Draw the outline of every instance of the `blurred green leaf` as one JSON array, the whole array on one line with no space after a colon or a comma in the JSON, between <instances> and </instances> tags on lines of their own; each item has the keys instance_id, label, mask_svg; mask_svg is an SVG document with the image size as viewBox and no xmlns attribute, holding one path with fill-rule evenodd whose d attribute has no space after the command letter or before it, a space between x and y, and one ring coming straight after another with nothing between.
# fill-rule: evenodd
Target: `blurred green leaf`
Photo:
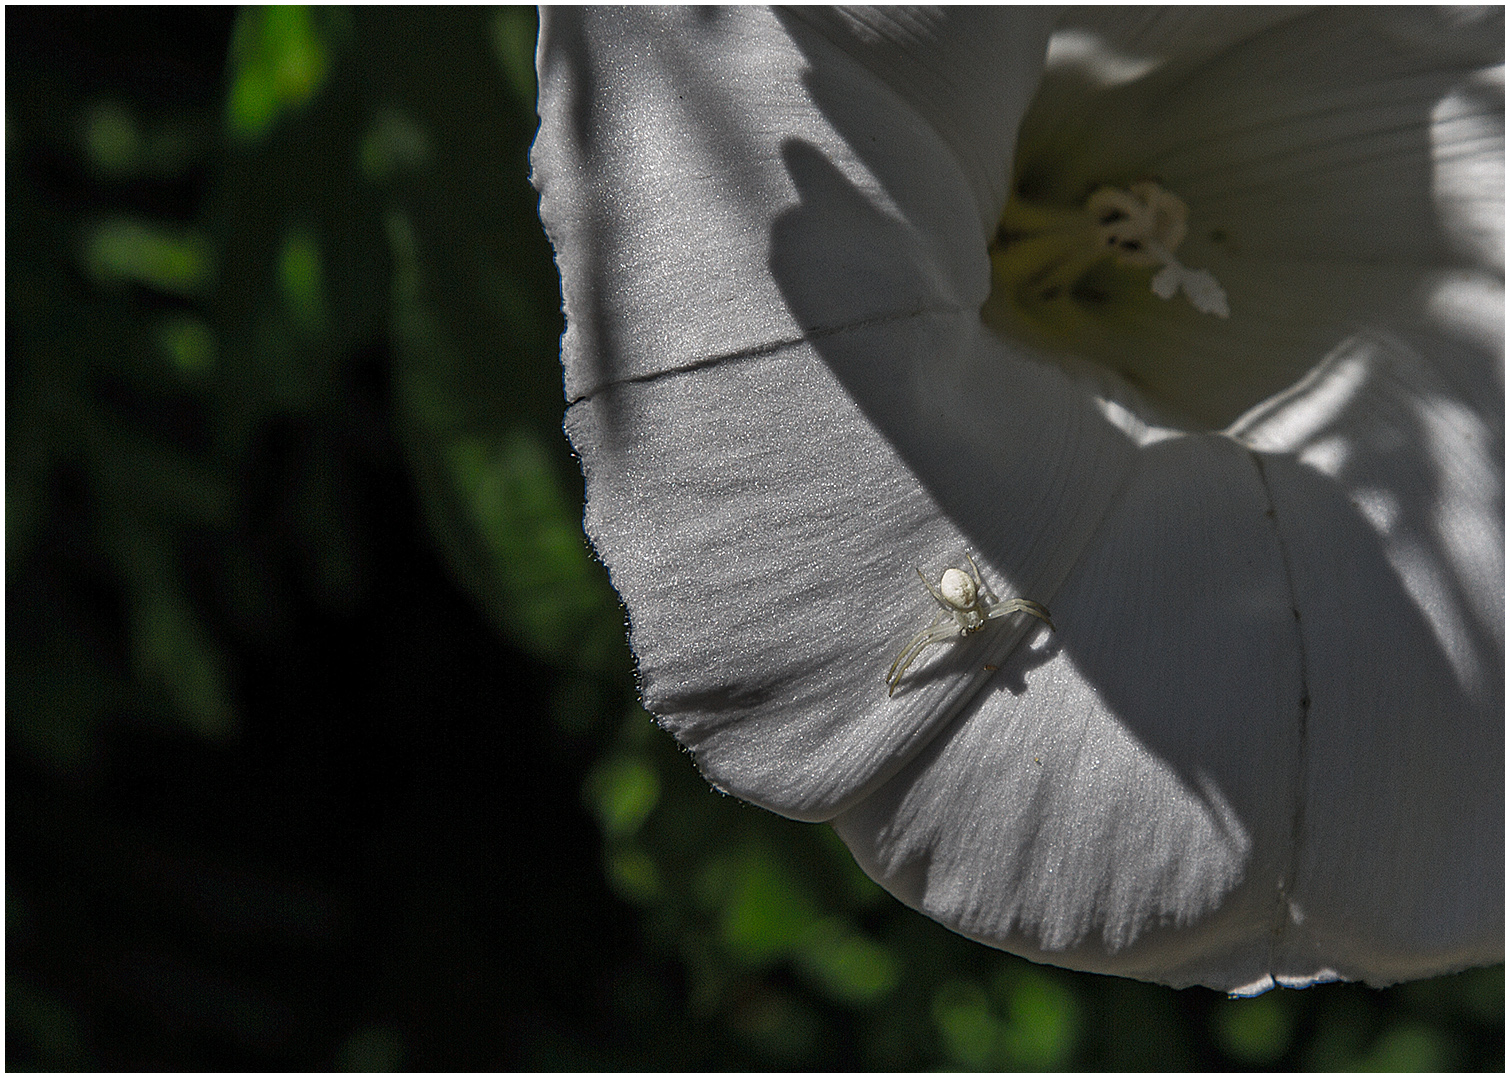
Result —
<instances>
[{"instance_id":1,"label":"blurred green leaf","mask_svg":"<svg viewBox=\"0 0 1510 1078\"><path fill-rule=\"evenodd\" d=\"M996 995L1005 1002L1006 1023L1002 1029L998 1065L1006 1069L1063 1070L1070 1063L1081 1033L1078 1008L1074 996L1065 989L1052 971L1022 963L1012 963L996 981Z\"/></svg>"},{"instance_id":2,"label":"blurred green leaf","mask_svg":"<svg viewBox=\"0 0 1510 1078\"><path fill-rule=\"evenodd\" d=\"M325 330L328 317L323 278L323 262L317 238L309 229L296 227L285 231L278 273L285 305L294 324L308 334L319 335Z\"/></svg>"},{"instance_id":3,"label":"blurred green leaf","mask_svg":"<svg viewBox=\"0 0 1510 1078\"><path fill-rule=\"evenodd\" d=\"M213 740L223 740L236 731L237 726L226 687L221 655L180 596L156 592L139 596L133 615L132 635L135 667L144 684L163 688L173 703L175 714L191 723L198 735Z\"/></svg>"},{"instance_id":4,"label":"blurred green leaf","mask_svg":"<svg viewBox=\"0 0 1510 1078\"><path fill-rule=\"evenodd\" d=\"M232 44L227 122L232 136L243 141L255 141L265 136L283 112L303 105L319 91L327 76L330 60L324 29L306 5L247 7L241 14Z\"/></svg>"},{"instance_id":5,"label":"blurred green leaf","mask_svg":"<svg viewBox=\"0 0 1510 1078\"><path fill-rule=\"evenodd\" d=\"M456 78L437 81L411 59L412 29L376 12L364 26L377 34L365 58L389 80L388 101L367 126L361 156L363 173L386 186L393 203L384 218L394 270L392 331L398 350L395 381L402 425L430 525L454 568L506 635L533 654L565 667L603 673L627 670L621 611L580 530L580 483L561 434L562 398L557 348L559 302L525 266L551 266L526 178L530 125L511 119L519 109L486 43L498 26L533 27L534 13L468 13L431 45L432 53L469 58Z\"/></svg>"},{"instance_id":6,"label":"blurred green leaf","mask_svg":"<svg viewBox=\"0 0 1510 1078\"><path fill-rule=\"evenodd\" d=\"M453 438L448 447L449 482L492 557L495 570L508 598L511 627L532 649L543 655L562 655L580 641L583 627L604 613L603 599L573 512L560 489L546 454L530 434L515 430L496 442L464 437Z\"/></svg>"},{"instance_id":7,"label":"blurred green leaf","mask_svg":"<svg viewBox=\"0 0 1510 1078\"><path fill-rule=\"evenodd\" d=\"M136 171L143 152L143 141L134 116L122 103L114 101L101 101L94 105L85 115L82 125L82 139L89 162L97 172L107 177L125 177Z\"/></svg>"},{"instance_id":8,"label":"blurred green leaf","mask_svg":"<svg viewBox=\"0 0 1510 1078\"><path fill-rule=\"evenodd\" d=\"M816 926L818 914L814 903L800 882L774 857L761 846L750 845L732 870L729 891L724 901L721 927L723 943L736 956L757 966L791 954Z\"/></svg>"},{"instance_id":9,"label":"blurred green leaf","mask_svg":"<svg viewBox=\"0 0 1510 1078\"><path fill-rule=\"evenodd\" d=\"M1449 1013L1460 1011L1473 1019L1486 1025L1503 1022L1505 1011L1505 971L1502 965L1465 971L1450 978L1439 978L1417 984L1414 988L1428 990L1432 996L1443 1000Z\"/></svg>"},{"instance_id":10,"label":"blurred green leaf","mask_svg":"<svg viewBox=\"0 0 1510 1078\"><path fill-rule=\"evenodd\" d=\"M1293 1008L1289 998L1280 992L1272 991L1263 995L1246 999L1229 999L1218 1004L1213 1014L1216 1035L1223 1048L1236 1059L1255 1066L1261 1066L1277 1060L1289 1050L1294 1024Z\"/></svg>"},{"instance_id":11,"label":"blurred green leaf","mask_svg":"<svg viewBox=\"0 0 1510 1078\"><path fill-rule=\"evenodd\" d=\"M588 804L608 837L612 839L623 838L635 833L654 809L659 797L659 781L654 771L644 762L638 759L620 756L600 760L589 775L584 788Z\"/></svg>"},{"instance_id":12,"label":"blurred green leaf","mask_svg":"<svg viewBox=\"0 0 1510 1078\"><path fill-rule=\"evenodd\" d=\"M377 185L388 185L420 174L432 159L433 151L425 130L400 108L384 106L375 113L362 140L360 155L362 173L367 180Z\"/></svg>"},{"instance_id":13,"label":"blurred green leaf","mask_svg":"<svg viewBox=\"0 0 1510 1078\"><path fill-rule=\"evenodd\" d=\"M991 1011L986 994L978 985L961 981L950 981L939 986L933 996L931 1011L935 1025L942 1038L948 1058L953 1065L961 1069L978 1070L990 1066L994 1055L998 1033L998 1023Z\"/></svg>"},{"instance_id":14,"label":"blurred green leaf","mask_svg":"<svg viewBox=\"0 0 1510 1078\"><path fill-rule=\"evenodd\" d=\"M521 111L533 112L536 104L535 45L537 33L537 20L534 8L520 6L511 6L498 8L492 16L491 25L494 47L500 63L517 98Z\"/></svg>"},{"instance_id":15,"label":"blurred green leaf","mask_svg":"<svg viewBox=\"0 0 1510 1078\"><path fill-rule=\"evenodd\" d=\"M637 905L643 905L657 900L663 896L663 885L653 860L641 849L628 845L618 845L605 851L605 867L608 881L613 890L624 900Z\"/></svg>"},{"instance_id":16,"label":"blurred green leaf","mask_svg":"<svg viewBox=\"0 0 1510 1078\"><path fill-rule=\"evenodd\" d=\"M1391 1071L1438 1072L1451 1069L1450 1052L1442 1034L1418 1025L1406 1025L1386 1031L1363 1057L1352 1062L1350 1070L1376 1072Z\"/></svg>"},{"instance_id":17,"label":"blurred green leaf","mask_svg":"<svg viewBox=\"0 0 1510 1078\"><path fill-rule=\"evenodd\" d=\"M215 271L213 252L206 238L195 230L177 230L135 219L113 219L99 222L88 231L83 258L89 273L101 284L138 283L169 294L191 296L200 292L209 284Z\"/></svg>"},{"instance_id":18,"label":"blurred green leaf","mask_svg":"<svg viewBox=\"0 0 1510 1078\"><path fill-rule=\"evenodd\" d=\"M192 377L202 375L215 365L217 351L215 336L209 325L201 318L190 316L171 316L159 323L157 337L160 348L174 368L183 375Z\"/></svg>"},{"instance_id":19,"label":"blurred green leaf","mask_svg":"<svg viewBox=\"0 0 1510 1078\"><path fill-rule=\"evenodd\" d=\"M799 964L825 994L838 1002L853 1005L866 1005L892 992L899 982L900 972L897 962L886 948L854 931L838 920L830 918L816 924L800 942L798 958Z\"/></svg>"},{"instance_id":20,"label":"blurred green leaf","mask_svg":"<svg viewBox=\"0 0 1510 1078\"><path fill-rule=\"evenodd\" d=\"M127 102L112 98L93 101L81 114L77 126L79 143L89 170L98 178L107 182L117 182L144 177L180 177L193 162L206 156L208 147L197 138L197 132L184 126L179 116L150 120L140 119Z\"/></svg>"}]
</instances>

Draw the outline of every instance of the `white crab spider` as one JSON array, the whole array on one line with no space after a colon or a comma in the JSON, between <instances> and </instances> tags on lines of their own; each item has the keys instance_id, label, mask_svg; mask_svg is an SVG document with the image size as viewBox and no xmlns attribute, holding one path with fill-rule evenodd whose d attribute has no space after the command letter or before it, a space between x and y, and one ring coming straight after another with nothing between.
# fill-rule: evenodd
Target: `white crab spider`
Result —
<instances>
[{"instance_id":1,"label":"white crab spider","mask_svg":"<svg viewBox=\"0 0 1510 1078\"><path fill-rule=\"evenodd\" d=\"M902 677L921 652L931 645L975 633L992 620L1020 611L1038 618L1054 628L1047 609L1035 601L1019 598L1001 601L984 581L977 565L967 552L970 574L952 566L944 571L936 588L918 568L917 572L925 587L943 609L929 626L916 634L892 664L887 674L888 696L893 695Z\"/></svg>"}]
</instances>

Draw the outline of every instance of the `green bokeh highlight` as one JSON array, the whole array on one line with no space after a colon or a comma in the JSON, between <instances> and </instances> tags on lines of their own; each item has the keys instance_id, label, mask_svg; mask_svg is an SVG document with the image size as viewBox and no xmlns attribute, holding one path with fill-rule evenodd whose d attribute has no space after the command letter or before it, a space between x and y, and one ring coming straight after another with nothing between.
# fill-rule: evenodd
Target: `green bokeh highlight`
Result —
<instances>
[{"instance_id":1,"label":"green bokeh highlight","mask_svg":"<svg viewBox=\"0 0 1510 1078\"><path fill-rule=\"evenodd\" d=\"M215 365L217 346L212 328L203 320L192 316L166 317L157 328L157 339L160 347L171 366L181 374L190 377L204 374Z\"/></svg>"},{"instance_id":2,"label":"green bokeh highlight","mask_svg":"<svg viewBox=\"0 0 1510 1078\"><path fill-rule=\"evenodd\" d=\"M265 136L283 113L307 103L321 88L328 74L330 59L324 32L311 8L296 4L249 8L245 17L240 21L232 47L230 91L228 97L227 126L234 139L253 142Z\"/></svg>"},{"instance_id":3,"label":"green bokeh highlight","mask_svg":"<svg viewBox=\"0 0 1510 1078\"><path fill-rule=\"evenodd\" d=\"M128 176L138 168L138 163L144 155L143 141L134 116L118 102L100 101L86 116L83 123L83 139L90 164L99 172L108 176Z\"/></svg>"},{"instance_id":4,"label":"green bokeh highlight","mask_svg":"<svg viewBox=\"0 0 1510 1078\"><path fill-rule=\"evenodd\" d=\"M1232 999L1219 1006L1214 1015L1217 1036L1227 1052L1235 1058L1256 1067L1269 1065L1287 1051L1293 1038L1294 1026L1293 1002L1282 993L1273 992L1250 999Z\"/></svg>"},{"instance_id":5,"label":"green bokeh highlight","mask_svg":"<svg viewBox=\"0 0 1510 1078\"><path fill-rule=\"evenodd\" d=\"M106 285L134 283L175 295L194 296L206 288L214 275L214 255L206 238L193 231L174 230L132 219L115 219L100 222L89 231L85 244L84 259L87 270L96 281Z\"/></svg>"},{"instance_id":6,"label":"green bokeh highlight","mask_svg":"<svg viewBox=\"0 0 1510 1078\"><path fill-rule=\"evenodd\" d=\"M826 918L810 928L798 941L797 958L798 966L824 995L837 1002L853 1006L866 1006L886 996L897 988L901 974L899 963L886 947L862 935L839 918Z\"/></svg>"},{"instance_id":7,"label":"green bokeh highlight","mask_svg":"<svg viewBox=\"0 0 1510 1078\"><path fill-rule=\"evenodd\" d=\"M303 332L310 335L318 335L324 330L328 314L323 281L324 267L318 240L313 231L294 227L285 234L280 257L278 275L284 301L291 322Z\"/></svg>"},{"instance_id":8,"label":"green bokeh highlight","mask_svg":"<svg viewBox=\"0 0 1510 1078\"><path fill-rule=\"evenodd\" d=\"M655 808L660 792L659 778L647 761L630 757L613 757L599 761L588 778L585 792L590 807L607 837L611 839L624 839L638 830Z\"/></svg>"}]
</instances>

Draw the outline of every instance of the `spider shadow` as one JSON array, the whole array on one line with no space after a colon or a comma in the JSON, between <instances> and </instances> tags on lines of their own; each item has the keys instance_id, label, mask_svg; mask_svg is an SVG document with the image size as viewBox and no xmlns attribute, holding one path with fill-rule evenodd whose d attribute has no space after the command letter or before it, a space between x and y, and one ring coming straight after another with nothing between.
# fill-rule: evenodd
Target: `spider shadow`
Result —
<instances>
[{"instance_id":1,"label":"spider shadow","mask_svg":"<svg viewBox=\"0 0 1510 1078\"><path fill-rule=\"evenodd\" d=\"M1057 638L1057 633L1046 632L1035 646L1018 645L997 668L981 691L990 691L1001 687L1014 696L1020 696L1028 692L1027 673L1053 661L1063 649L1063 645Z\"/></svg>"},{"instance_id":2,"label":"spider shadow","mask_svg":"<svg viewBox=\"0 0 1510 1078\"><path fill-rule=\"evenodd\" d=\"M1032 625L1026 628L1020 640L1006 656L995 662L986 662L992 642L989 632L981 633L961 647L955 646L948 655L936 658L925 666L910 671L898 684L895 695L900 696L920 690L935 681L954 677L973 670L973 683L964 703L967 708L986 693L1002 689L1016 697L1028 692L1027 674L1053 661L1063 651L1063 642L1045 626Z\"/></svg>"}]
</instances>

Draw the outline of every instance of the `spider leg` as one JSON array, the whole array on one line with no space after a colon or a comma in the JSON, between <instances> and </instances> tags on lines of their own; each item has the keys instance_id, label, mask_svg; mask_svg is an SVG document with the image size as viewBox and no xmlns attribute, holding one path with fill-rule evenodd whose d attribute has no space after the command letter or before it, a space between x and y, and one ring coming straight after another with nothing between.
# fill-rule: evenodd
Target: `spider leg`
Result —
<instances>
[{"instance_id":1,"label":"spider leg","mask_svg":"<svg viewBox=\"0 0 1510 1078\"><path fill-rule=\"evenodd\" d=\"M893 695L901 679L916 657L926 646L926 642L923 638L924 634L920 633L911 640L908 645L892 664L886 676L886 682L888 686L888 696Z\"/></svg>"},{"instance_id":2,"label":"spider leg","mask_svg":"<svg viewBox=\"0 0 1510 1078\"><path fill-rule=\"evenodd\" d=\"M925 587L929 592L946 612L950 612L955 609L945 598L939 590L929 581L920 568L915 568Z\"/></svg>"},{"instance_id":3,"label":"spider leg","mask_svg":"<svg viewBox=\"0 0 1510 1078\"><path fill-rule=\"evenodd\" d=\"M939 616L929 626L915 634L894 661L888 671L886 681L894 690L895 684L921 651L932 642L932 635L942 622L942 615Z\"/></svg>"},{"instance_id":4,"label":"spider leg","mask_svg":"<svg viewBox=\"0 0 1510 1078\"><path fill-rule=\"evenodd\" d=\"M1017 612L1026 613L1043 621L1048 625L1050 629L1056 631L1047 609L1036 601L1019 598L1015 598L995 604L986 616L989 619L996 619Z\"/></svg>"},{"instance_id":5,"label":"spider leg","mask_svg":"<svg viewBox=\"0 0 1510 1078\"><path fill-rule=\"evenodd\" d=\"M967 550L966 557L972 571L978 592L986 597L993 603L999 602L999 598L984 580L978 565Z\"/></svg>"},{"instance_id":6,"label":"spider leg","mask_svg":"<svg viewBox=\"0 0 1510 1078\"><path fill-rule=\"evenodd\" d=\"M943 642L959 634L958 626L941 616L932 625L916 634L888 670L886 681L889 687L888 697L894 693L906 671L923 651L931 645Z\"/></svg>"}]
</instances>

